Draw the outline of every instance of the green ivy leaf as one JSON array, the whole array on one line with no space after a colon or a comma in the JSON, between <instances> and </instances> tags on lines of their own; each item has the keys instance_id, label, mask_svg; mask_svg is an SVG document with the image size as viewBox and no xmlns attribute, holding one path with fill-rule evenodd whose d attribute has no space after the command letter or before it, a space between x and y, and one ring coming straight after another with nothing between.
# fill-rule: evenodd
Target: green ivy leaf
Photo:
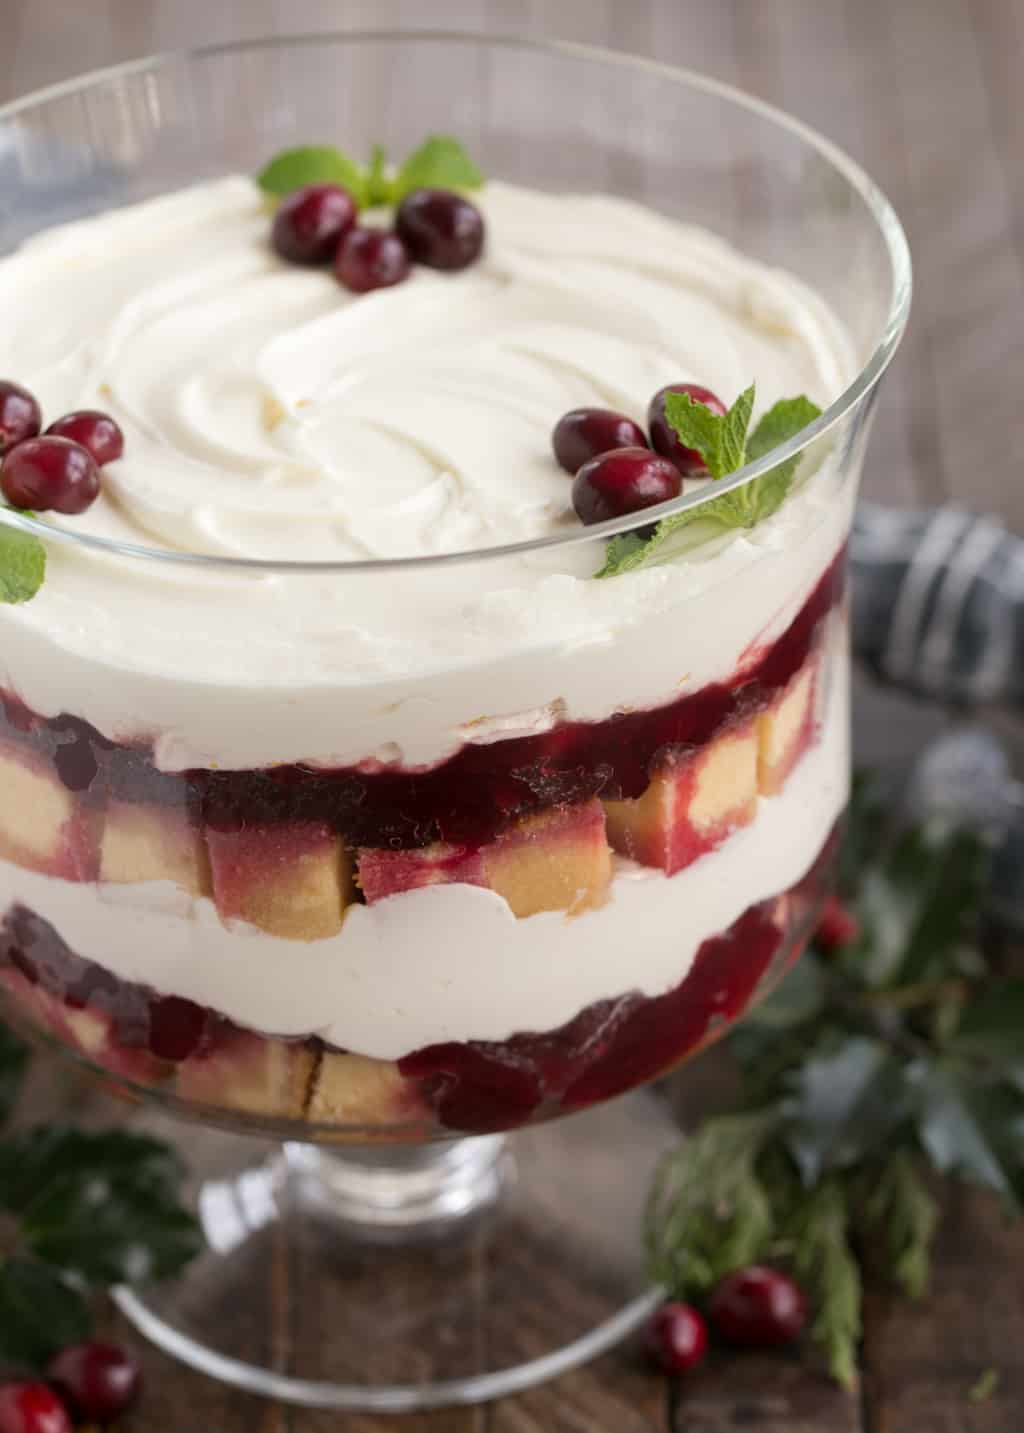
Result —
<instances>
[{"instance_id":1,"label":"green ivy leaf","mask_svg":"<svg viewBox=\"0 0 1024 1433\"><path fill-rule=\"evenodd\" d=\"M31 1259L13 1256L0 1265L0 1363L26 1370L40 1369L61 1348L88 1338L91 1326L90 1312L82 1295L59 1271Z\"/></svg>"},{"instance_id":2,"label":"green ivy leaf","mask_svg":"<svg viewBox=\"0 0 1024 1433\"><path fill-rule=\"evenodd\" d=\"M391 190L392 202L398 203L406 194L417 188L428 187L461 190L472 190L483 186L484 177L459 141L449 135L431 135L405 159L395 177Z\"/></svg>"},{"instance_id":3,"label":"green ivy leaf","mask_svg":"<svg viewBox=\"0 0 1024 1433\"><path fill-rule=\"evenodd\" d=\"M40 540L34 535L0 523L0 603L17 604L29 601L38 591L44 581L46 569L46 552Z\"/></svg>"},{"instance_id":4,"label":"green ivy leaf","mask_svg":"<svg viewBox=\"0 0 1024 1433\"><path fill-rule=\"evenodd\" d=\"M350 192L358 207L364 207L367 202L367 178L362 166L350 156L334 146L321 145L299 147L280 152L257 174L257 183L267 194L282 197L303 186L319 183L340 184Z\"/></svg>"}]
</instances>

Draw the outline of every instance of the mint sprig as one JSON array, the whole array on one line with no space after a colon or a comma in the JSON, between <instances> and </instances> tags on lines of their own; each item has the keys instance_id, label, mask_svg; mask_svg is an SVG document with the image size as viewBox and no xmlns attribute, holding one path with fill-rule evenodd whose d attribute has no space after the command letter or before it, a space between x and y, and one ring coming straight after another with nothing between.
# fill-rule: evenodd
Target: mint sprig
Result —
<instances>
[{"instance_id":1,"label":"mint sprig","mask_svg":"<svg viewBox=\"0 0 1024 1433\"><path fill-rule=\"evenodd\" d=\"M266 193L278 198L306 185L318 183L340 184L350 192L358 208L396 204L410 191L423 186L471 191L484 185L484 176L458 140L449 135L431 135L392 172L383 146L374 144L369 161L365 165L336 146L320 145L298 147L278 153L257 175L257 182Z\"/></svg>"},{"instance_id":2,"label":"mint sprig","mask_svg":"<svg viewBox=\"0 0 1024 1433\"><path fill-rule=\"evenodd\" d=\"M992 971L976 938L988 859L983 841L963 831L906 825L897 807L862 782L851 807L841 869L847 903L857 916L861 936L837 952L814 946L775 993L731 1032L726 1044L741 1077L740 1096L729 1112L710 1118L662 1163L648 1201L646 1236L651 1276L676 1296L701 1300L724 1274L749 1262L778 1262L790 1266L813 1301L812 1337L822 1349L834 1378L848 1386L856 1380L863 1272L884 1276L908 1297L921 1297L927 1289L930 1252L942 1215L942 1179L952 1175L995 1192L1011 1215L1024 1217L1024 981Z\"/></svg>"},{"instance_id":3,"label":"mint sprig","mask_svg":"<svg viewBox=\"0 0 1024 1433\"><path fill-rule=\"evenodd\" d=\"M46 569L46 554L43 545L35 536L0 522L0 604L17 604L29 601L38 591L44 581Z\"/></svg>"},{"instance_id":4,"label":"mint sprig","mask_svg":"<svg viewBox=\"0 0 1024 1433\"><path fill-rule=\"evenodd\" d=\"M781 400L763 415L752 432L748 432L756 390L753 384L742 393L723 417L685 394L666 394L666 417L684 445L699 451L714 481L759 458L795 435L820 415L821 409L805 396ZM614 576L647 564L655 556L661 561L674 556L681 545L668 540L697 523L708 524L711 531L753 527L778 510L791 488L800 460L799 456L779 464L760 478L712 499L692 511L661 520L651 534L627 533L611 539L598 577Z\"/></svg>"}]
</instances>

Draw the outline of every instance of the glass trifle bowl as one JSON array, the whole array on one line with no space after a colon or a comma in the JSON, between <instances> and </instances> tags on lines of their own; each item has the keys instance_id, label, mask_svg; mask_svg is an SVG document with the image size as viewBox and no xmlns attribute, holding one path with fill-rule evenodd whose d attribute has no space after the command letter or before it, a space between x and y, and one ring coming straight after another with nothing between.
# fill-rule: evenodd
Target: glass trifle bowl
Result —
<instances>
[{"instance_id":1,"label":"glass trifle bowl","mask_svg":"<svg viewBox=\"0 0 1024 1433\"><path fill-rule=\"evenodd\" d=\"M102 408L124 429L124 455L104 468L100 498L78 515L0 508L0 532L42 540L47 576L32 599L0 604L0 980L9 1019L63 1047L122 1090L208 1126L190 1145L208 1250L175 1287L119 1294L124 1311L171 1353L246 1387L317 1405L394 1409L493 1396L565 1369L628 1333L658 1296L645 1288L636 1216L652 1164L676 1135L649 1082L671 1071L739 1020L796 959L827 893L849 778L845 546L874 395L905 324L911 284L904 236L886 200L850 160L790 118L715 82L663 66L580 48L450 34L353 33L282 39L159 57L68 84L0 110L5 207L0 217L0 375L31 389L47 414ZM460 273L417 266L405 282L354 295L327 268L290 267L271 249L269 205L251 178L277 150L327 140L362 158L378 144L400 158L436 132L455 134L485 174L483 258ZM549 438L565 410L598 405L642 425L652 395L672 383L702 384L729 404L755 382L754 422L801 393L818 405L806 424L751 445L744 464L716 478L675 449L676 497L585 525ZM564 1260L581 1298L517 1349L497 1332L537 1297L516 1256L527 1246ZM286 1246L303 1271L288 1300L319 1312L280 1352L280 1302L266 1296ZM379 1358L380 1307L391 1309L388 1359Z\"/></svg>"}]
</instances>

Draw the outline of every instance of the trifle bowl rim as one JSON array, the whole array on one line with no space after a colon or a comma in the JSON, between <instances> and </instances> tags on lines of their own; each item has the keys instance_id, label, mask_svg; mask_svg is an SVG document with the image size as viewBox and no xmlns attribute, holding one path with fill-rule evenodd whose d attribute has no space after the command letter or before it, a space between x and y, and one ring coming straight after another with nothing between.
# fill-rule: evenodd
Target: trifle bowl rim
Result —
<instances>
[{"instance_id":1,"label":"trifle bowl rim","mask_svg":"<svg viewBox=\"0 0 1024 1433\"><path fill-rule=\"evenodd\" d=\"M119 541L50 524L31 514L0 505L0 523L59 544L120 557L231 574L336 575L426 570L512 558L601 541L645 527L662 519L691 513L711 501L753 482L781 464L796 457L844 419L880 380L899 346L909 316L913 283L909 246L903 226L885 193L844 149L786 110L728 83L689 68L584 43L450 29L401 27L300 32L167 50L91 71L34 91L0 106L0 126L26 117L50 103L101 89L108 84L217 58L318 45L403 43L468 44L581 60L644 73L723 100L802 142L840 174L866 207L884 243L889 264L890 286L888 309L874 348L836 398L814 419L793 436L720 479L657 506L565 532L510 543L420 555L347 560L283 560L211 554Z\"/></svg>"}]
</instances>

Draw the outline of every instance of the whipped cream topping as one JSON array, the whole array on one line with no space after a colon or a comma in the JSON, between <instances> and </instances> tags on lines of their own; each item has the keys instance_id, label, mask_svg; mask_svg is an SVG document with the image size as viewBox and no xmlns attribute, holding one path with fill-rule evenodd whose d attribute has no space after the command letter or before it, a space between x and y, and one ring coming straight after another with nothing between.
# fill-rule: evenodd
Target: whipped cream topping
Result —
<instances>
[{"instance_id":1,"label":"whipped cream topping","mask_svg":"<svg viewBox=\"0 0 1024 1433\"><path fill-rule=\"evenodd\" d=\"M730 400L754 377L760 406L803 391L824 405L839 392L853 368L846 335L820 299L793 276L752 262L712 235L615 197L550 195L492 182L480 197L489 229L484 261L457 275L418 269L406 284L365 296L348 295L328 272L287 267L269 250L269 219L258 189L245 177L231 177L44 233L0 264L0 369L37 392L49 416L76 407L104 407L126 430L126 456L106 471L104 496L82 517L55 520L76 531L197 554L301 560L425 555L576 530L568 480L550 456L550 428L570 406L613 405L642 420L650 394L668 381L699 380ZM593 583L602 556L596 544L420 572L330 576L243 574L121 559L52 545L48 580L31 604L0 608L0 681L45 716L71 709L113 739L151 738L164 768L261 766L283 761L438 760L466 740L535 729L563 716L596 720L623 706L652 706L730 672L746 649L792 616L841 542L852 494L840 494L825 467L768 522L668 566Z\"/></svg>"},{"instance_id":2,"label":"whipped cream topping","mask_svg":"<svg viewBox=\"0 0 1024 1433\"><path fill-rule=\"evenodd\" d=\"M556 1029L589 1004L631 991L658 997L683 980L704 940L727 929L750 905L788 890L809 870L847 802L849 777L849 665L842 623L836 621L824 674L820 738L802 757L780 794L760 801L755 821L672 878L618 857L608 903L574 916L552 911L517 920L495 892L462 884L426 886L350 909L338 936L307 944L282 940L239 922L224 926L208 898L195 899L170 883L96 887L39 875L0 862L0 911L19 901L43 915L80 955L129 980L212 1007L242 1025L277 1035L319 1035L346 1050L390 1060L437 1041L504 1040L516 1033Z\"/></svg>"}]
</instances>

